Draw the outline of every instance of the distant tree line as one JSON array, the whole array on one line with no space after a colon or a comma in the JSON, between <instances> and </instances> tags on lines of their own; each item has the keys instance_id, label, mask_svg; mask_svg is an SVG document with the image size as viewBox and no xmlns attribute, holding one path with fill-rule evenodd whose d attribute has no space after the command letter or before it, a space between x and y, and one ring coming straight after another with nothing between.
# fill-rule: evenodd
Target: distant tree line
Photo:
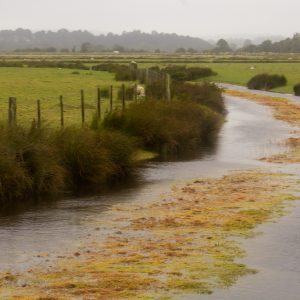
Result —
<instances>
[{"instance_id":1,"label":"distant tree line","mask_svg":"<svg viewBox=\"0 0 300 300\"><path fill-rule=\"evenodd\" d=\"M278 42L273 42L269 40L267 40L258 45L254 45L250 44L238 50L244 52L253 52L255 53L260 52L264 52L285 53L299 53L300 51L300 34L296 33L292 38L288 38Z\"/></svg>"},{"instance_id":2,"label":"distant tree line","mask_svg":"<svg viewBox=\"0 0 300 300\"><path fill-rule=\"evenodd\" d=\"M15 30L4 30L0 31L0 51L33 50L38 53L39 50L51 50L52 53L55 48L57 52L62 49L70 51L80 51L84 52L97 51L112 50L121 52L127 50L127 51L134 50L157 52L161 51L166 52L175 52L178 48L183 47L193 49L200 51L211 49L214 47L210 43L200 38L196 38L187 36L183 36L175 34L161 33L154 31L150 33L144 33L140 31L124 32L121 34L114 34L112 33L96 35L89 32L80 30L74 31L70 31L63 29L56 31L41 31L35 32L25 29L19 29Z\"/></svg>"},{"instance_id":3,"label":"distant tree line","mask_svg":"<svg viewBox=\"0 0 300 300\"><path fill-rule=\"evenodd\" d=\"M216 43L206 41L200 38L179 35L175 34L161 33L154 31L150 33L145 33L140 31L124 32L121 34L115 34L111 33L96 35L87 31L78 30L76 31L70 31L63 29L56 31L41 31L35 32L25 29L19 29L15 30L0 30L0 51L35 52L81 52L85 53L92 52L106 52L110 51L125 52L151 52L156 53L167 52L186 53L191 54L199 52L218 53L243 52L250 52L256 53L260 52L295 53L300 53L300 34L298 33L292 37L278 42L274 42L267 40L258 45L254 45L251 41L245 38L243 47L239 48L233 44L229 44L225 39L221 39Z\"/></svg>"}]
</instances>

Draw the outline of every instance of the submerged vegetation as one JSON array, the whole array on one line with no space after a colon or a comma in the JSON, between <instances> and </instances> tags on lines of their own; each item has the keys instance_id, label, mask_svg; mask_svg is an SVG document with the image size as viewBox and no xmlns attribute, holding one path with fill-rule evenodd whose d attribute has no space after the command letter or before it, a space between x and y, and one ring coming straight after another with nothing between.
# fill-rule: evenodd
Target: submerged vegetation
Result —
<instances>
[{"instance_id":1,"label":"submerged vegetation","mask_svg":"<svg viewBox=\"0 0 300 300\"><path fill-rule=\"evenodd\" d=\"M9 295L18 299L63 299L72 299L77 297L87 299L172 299L178 294L183 296L190 293L211 294L214 289L228 287L235 283L239 277L257 272L235 261L245 254L239 243L233 238L240 237L250 237L254 235L256 225L282 214L287 201L296 199L291 193L297 184L297 180L287 175L253 171L232 173L218 179L200 179L177 188L168 196L156 201L117 205L109 211L98 228L101 233L101 242L97 234L97 240L78 248L76 253L58 259L57 263L48 268L37 268L25 274L0 273L0 298Z\"/></svg>"}]
</instances>

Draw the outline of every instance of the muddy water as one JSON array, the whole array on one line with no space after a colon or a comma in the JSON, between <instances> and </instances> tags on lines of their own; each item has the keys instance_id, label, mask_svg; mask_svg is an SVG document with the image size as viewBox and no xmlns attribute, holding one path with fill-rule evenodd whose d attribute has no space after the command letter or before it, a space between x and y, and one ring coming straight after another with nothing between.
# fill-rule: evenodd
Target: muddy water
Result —
<instances>
[{"instance_id":1,"label":"muddy water","mask_svg":"<svg viewBox=\"0 0 300 300\"><path fill-rule=\"evenodd\" d=\"M82 199L66 199L30 209L23 213L15 213L0 217L0 271L7 270L25 270L39 264L44 264L46 259L50 262L67 251L71 251L78 245L93 238L97 229L97 223L101 218L103 213L114 203L129 202L142 199L145 201L159 197L163 193L168 192L173 184L179 181L185 181L202 176L218 176L223 174L227 171L246 168L255 168L266 165L255 160L255 158L276 153L284 147L277 144L292 130L286 124L274 120L269 109L251 102L227 96L226 101L228 112L227 120L221 132L216 149L202 152L198 158L188 161L166 162L150 162L140 171L139 182L109 194Z\"/></svg>"}]
</instances>

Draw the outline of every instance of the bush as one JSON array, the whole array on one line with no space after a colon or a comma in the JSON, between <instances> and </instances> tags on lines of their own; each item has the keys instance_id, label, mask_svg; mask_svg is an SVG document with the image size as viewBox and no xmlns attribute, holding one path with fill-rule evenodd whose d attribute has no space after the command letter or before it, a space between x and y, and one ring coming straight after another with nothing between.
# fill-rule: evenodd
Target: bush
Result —
<instances>
[{"instance_id":1,"label":"bush","mask_svg":"<svg viewBox=\"0 0 300 300\"><path fill-rule=\"evenodd\" d=\"M294 87L294 93L296 96L300 96L300 82L298 85L297 83Z\"/></svg>"},{"instance_id":2,"label":"bush","mask_svg":"<svg viewBox=\"0 0 300 300\"><path fill-rule=\"evenodd\" d=\"M247 83L247 87L250 89L261 90L270 90L279 87L284 86L287 84L287 80L285 76L275 75L263 74L259 74L250 79L251 80Z\"/></svg>"},{"instance_id":3,"label":"bush","mask_svg":"<svg viewBox=\"0 0 300 300\"><path fill-rule=\"evenodd\" d=\"M185 66L169 66L162 70L166 73L170 74L171 78L176 81L191 81L215 75L217 74L209 68L205 68L195 67L188 68Z\"/></svg>"},{"instance_id":4,"label":"bush","mask_svg":"<svg viewBox=\"0 0 300 300\"><path fill-rule=\"evenodd\" d=\"M221 90L214 84L206 82L196 84L176 82L172 84L172 98L185 101L192 101L202 105L204 105L219 113L224 113L225 107L223 99Z\"/></svg>"},{"instance_id":5,"label":"bush","mask_svg":"<svg viewBox=\"0 0 300 300\"><path fill-rule=\"evenodd\" d=\"M137 72L133 70L130 69L129 66L125 65L115 64L99 64L92 67L92 70L99 71L104 71L112 73L115 73L115 80L118 81L133 81L137 80Z\"/></svg>"}]
</instances>

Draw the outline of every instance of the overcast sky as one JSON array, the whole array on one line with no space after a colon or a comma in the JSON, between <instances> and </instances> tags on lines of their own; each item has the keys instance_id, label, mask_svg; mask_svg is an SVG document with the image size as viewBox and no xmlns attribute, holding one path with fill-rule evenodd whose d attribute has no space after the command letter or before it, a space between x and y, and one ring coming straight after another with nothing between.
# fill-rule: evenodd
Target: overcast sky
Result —
<instances>
[{"instance_id":1,"label":"overcast sky","mask_svg":"<svg viewBox=\"0 0 300 300\"><path fill-rule=\"evenodd\" d=\"M0 29L15 29L19 27L37 30L43 29L48 30L54 30L62 28L71 29L85 29L95 32L112 32L119 33L136 29L148 32L155 30L161 32L174 32L181 34L202 37L217 36L258 35L290 35L300 30L300 0L287 0L283 1L275 0L0 0Z\"/></svg>"}]
</instances>

